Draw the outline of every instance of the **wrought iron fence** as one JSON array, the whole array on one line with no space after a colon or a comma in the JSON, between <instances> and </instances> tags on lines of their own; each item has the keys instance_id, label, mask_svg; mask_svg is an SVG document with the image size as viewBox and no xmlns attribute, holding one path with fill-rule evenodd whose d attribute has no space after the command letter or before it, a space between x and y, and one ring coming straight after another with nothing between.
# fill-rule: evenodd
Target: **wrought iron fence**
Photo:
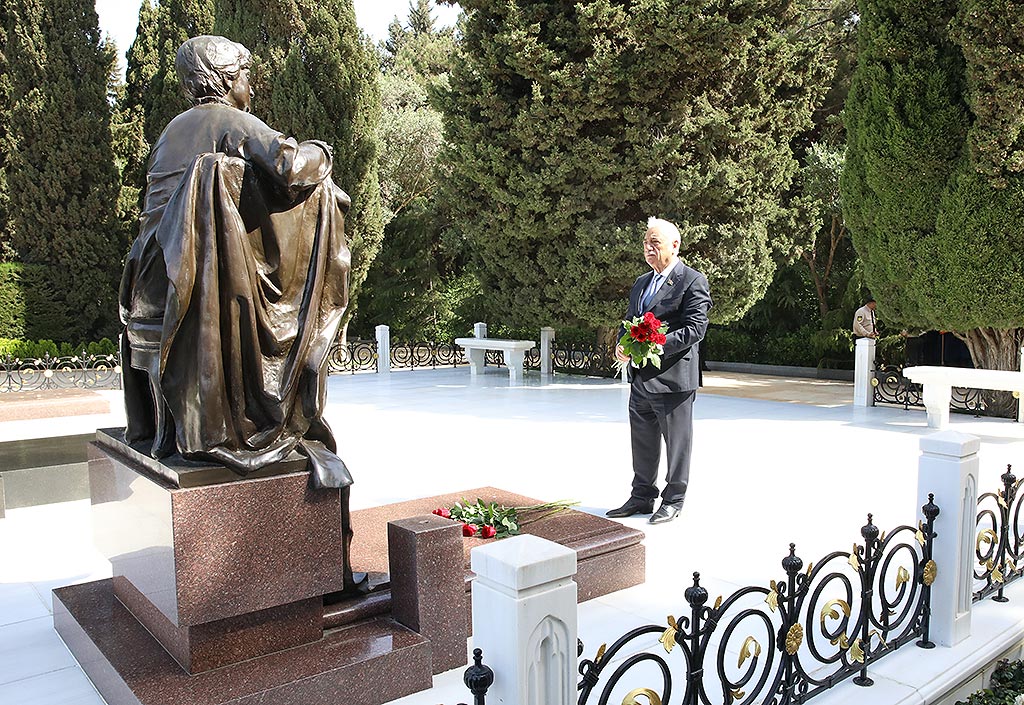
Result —
<instances>
[{"instance_id":1,"label":"wrought iron fence","mask_svg":"<svg viewBox=\"0 0 1024 705\"><path fill-rule=\"evenodd\" d=\"M726 703L789 705L804 702L853 675L856 685L871 686L868 666L915 638L920 648L933 648L929 633L931 587L937 570L933 557L934 520L940 512L931 495L922 509L925 519L914 526L899 526L886 536L872 522L872 514L861 531L863 546L855 543L851 552L835 552L803 571L803 560L796 556L794 543L781 563L786 577L763 586L746 587L708 606L709 595L695 572L693 585L683 592L690 611L677 619L670 615L667 626L650 625L634 629L580 663L579 705L586 705L596 693L598 705L605 705L622 679L636 667L653 665L661 678L660 688L636 688L622 702L637 702L636 696L645 695L648 702L670 705L673 692L682 692L679 705ZM629 648L657 633L664 653L643 650L630 654ZM673 672L682 676L681 688L674 688ZM726 666L738 654L736 669ZM669 663L676 653L681 661ZM627 656L616 665L617 656Z\"/></svg>"},{"instance_id":2,"label":"wrought iron fence","mask_svg":"<svg viewBox=\"0 0 1024 705\"><path fill-rule=\"evenodd\" d=\"M1024 565L1020 565L1024 530L1021 520L1022 502L1021 483L1013 474L1011 465L1007 465L1007 470L1001 477L1004 486L998 491L985 493L979 496L976 523L976 541L975 545L977 564L974 571L974 584L973 601L979 601L994 594L993 600L1000 602L1008 601L1004 594L1004 586L1024 576Z\"/></svg>"},{"instance_id":3,"label":"wrought iron fence","mask_svg":"<svg viewBox=\"0 0 1024 705\"><path fill-rule=\"evenodd\" d=\"M1009 392L953 387L951 391L950 409L954 412L1003 418L1017 418L1019 399ZM922 385L912 382L903 375L903 365L886 365L878 368L872 381L875 403L902 405L906 409L912 407L924 407L922 396Z\"/></svg>"},{"instance_id":4,"label":"wrought iron fence","mask_svg":"<svg viewBox=\"0 0 1024 705\"><path fill-rule=\"evenodd\" d=\"M78 355L54 357L47 355L40 358L25 359L8 356L0 357L0 392L18 392L59 389L119 389L121 385L121 370L119 357L115 355L92 355L84 353Z\"/></svg>"},{"instance_id":5,"label":"wrought iron fence","mask_svg":"<svg viewBox=\"0 0 1024 705\"><path fill-rule=\"evenodd\" d=\"M390 356L392 368L404 369L454 367L468 364L464 351L453 343L440 343L424 341L392 344Z\"/></svg>"},{"instance_id":6,"label":"wrought iron fence","mask_svg":"<svg viewBox=\"0 0 1024 705\"><path fill-rule=\"evenodd\" d=\"M556 340L552 345L552 369L557 372L598 377L613 377L617 376L612 350L602 345L581 343L561 343ZM534 349L527 352L525 358L525 369L539 370L541 366L540 350Z\"/></svg>"},{"instance_id":7,"label":"wrought iron fence","mask_svg":"<svg viewBox=\"0 0 1024 705\"><path fill-rule=\"evenodd\" d=\"M336 342L332 345L328 357L328 366L329 374L339 374L346 373L353 374L357 372L376 372L378 353L376 341L352 340L345 343Z\"/></svg>"}]
</instances>

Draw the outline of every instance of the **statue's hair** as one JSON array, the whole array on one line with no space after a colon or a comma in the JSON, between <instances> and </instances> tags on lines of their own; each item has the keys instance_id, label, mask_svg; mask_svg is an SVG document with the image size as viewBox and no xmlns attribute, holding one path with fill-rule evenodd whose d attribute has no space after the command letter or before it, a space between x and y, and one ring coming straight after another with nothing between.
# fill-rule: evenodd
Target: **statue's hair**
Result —
<instances>
[{"instance_id":1,"label":"statue's hair","mask_svg":"<svg viewBox=\"0 0 1024 705\"><path fill-rule=\"evenodd\" d=\"M670 237L678 243L681 241L681 235L676 225L669 221L651 216L648 220L648 230L654 229L664 236Z\"/></svg>"},{"instance_id":2,"label":"statue's hair","mask_svg":"<svg viewBox=\"0 0 1024 705\"><path fill-rule=\"evenodd\" d=\"M190 39L183 43L176 53L175 68L187 97L195 104L211 100L223 100L230 91L233 82L242 70L251 65L251 54L244 46L220 36L202 35Z\"/></svg>"}]
</instances>

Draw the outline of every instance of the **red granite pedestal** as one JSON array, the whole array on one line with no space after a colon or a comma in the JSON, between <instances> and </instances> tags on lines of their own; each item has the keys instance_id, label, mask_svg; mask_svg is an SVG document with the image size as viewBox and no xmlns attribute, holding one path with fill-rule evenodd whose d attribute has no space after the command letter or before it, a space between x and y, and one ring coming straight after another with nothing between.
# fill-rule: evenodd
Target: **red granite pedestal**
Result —
<instances>
[{"instance_id":1,"label":"red granite pedestal","mask_svg":"<svg viewBox=\"0 0 1024 705\"><path fill-rule=\"evenodd\" d=\"M551 516L525 515L525 519L538 519L524 524L521 531L547 539L577 551L577 572L574 578L578 586L578 600L582 602L645 582L645 552L643 532L606 518L571 509ZM352 547L352 565L356 571L387 572L389 565L389 547L387 539L389 523L419 515L428 515L437 507L449 507L462 500L492 502L505 506L534 506L540 504L540 500L490 487L482 487L461 492L402 502L353 512L352 519L355 536ZM469 568L470 550L490 540L468 537L462 541L462 571L465 595L461 608L467 623L471 627L471 608L470 589L474 575ZM391 608L388 593L382 591L375 596L373 604L364 605L365 610L375 608L382 613ZM327 624L333 624L340 613L329 608L324 618ZM455 620L456 610L449 608L447 614L448 621ZM437 561L428 561L427 566L434 565Z\"/></svg>"},{"instance_id":2,"label":"red granite pedestal","mask_svg":"<svg viewBox=\"0 0 1024 705\"><path fill-rule=\"evenodd\" d=\"M115 431L100 431L90 449L89 466L95 537L98 547L111 561L114 578L54 590L54 626L109 705L313 705L339 702L339 698L368 705L379 704L431 686L431 647L427 638L383 615L324 628L324 596L344 587L341 490L311 489L303 457L293 457L261 471L256 479L241 479L225 473L222 467L173 459L161 464L119 440Z\"/></svg>"}]
</instances>

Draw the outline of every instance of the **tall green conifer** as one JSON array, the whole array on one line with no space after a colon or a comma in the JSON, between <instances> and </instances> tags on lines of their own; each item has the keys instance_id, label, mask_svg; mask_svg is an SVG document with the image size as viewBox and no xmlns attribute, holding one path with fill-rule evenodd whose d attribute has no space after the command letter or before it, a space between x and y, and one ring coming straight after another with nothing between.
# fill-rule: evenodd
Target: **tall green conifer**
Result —
<instances>
[{"instance_id":1,"label":"tall green conifer","mask_svg":"<svg viewBox=\"0 0 1024 705\"><path fill-rule=\"evenodd\" d=\"M13 259L15 255L12 247L8 216L8 206L9 196L7 182L7 168L8 156L12 148L10 140L10 109L12 99L10 70L6 59L9 27L13 25L12 0L0 0L0 263Z\"/></svg>"},{"instance_id":2,"label":"tall green conifer","mask_svg":"<svg viewBox=\"0 0 1024 705\"><path fill-rule=\"evenodd\" d=\"M62 337L74 341L112 334L117 328L116 292L125 244L115 218L119 182L111 151L110 108L107 94L109 70L115 49L101 42L97 17L92 0L13 0L14 20L19 30L11 34L6 57L10 66L12 104L10 122L11 150L7 166L14 251L22 263L47 266L49 279L62 300L69 319Z\"/></svg>"},{"instance_id":3,"label":"tall green conifer","mask_svg":"<svg viewBox=\"0 0 1024 705\"><path fill-rule=\"evenodd\" d=\"M681 226L683 259L708 274L716 304L711 315L720 323L738 318L763 294L775 270L774 255L791 247L773 226L781 216L780 198L797 166L789 142L809 124L811 112L823 91L821 48L801 38L800 3L781 0L739 1L606 0L572 3L555 0L463 1L466 18L463 54L453 70L450 93L444 105L450 144L445 197L452 205L457 226L469 238L494 321L523 326L551 324L612 328L622 315L630 285L645 270L640 246L648 215L668 218Z\"/></svg>"},{"instance_id":4,"label":"tall green conifer","mask_svg":"<svg viewBox=\"0 0 1024 705\"><path fill-rule=\"evenodd\" d=\"M382 244L384 223L378 176L378 126L380 118L379 69L376 52L357 27L352 0L216 0L216 32L243 44L253 53L252 85L254 89L253 112L274 128L300 139L322 139L334 148L334 181L350 195L353 205L345 224L353 259L350 283L350 305L346 320L354 313L358 290Z\"/></svg>"},{"instance_id":5,"label":"tall green conifer","mask_svg":"<svg viewBox=\"0 0 1024 705\"><path fill-rule=\"evenodd\" d=\"M1015 370L1024 317L1024 144L1020 117L1024 102L1024 80L1019 76L1022 2L946 0L926 4L907 0L860 0L859 59L845 113L849 137L847 165L842 180L844 212L865 271L866 280L878 300L883 319L900 326L954 331L967 343L977 367Z\"/></svg>"},{"instance_id":6,"label":"tall green conifer","mask_svg":"<svg viewBox=\"0 0 1024 705\"><path fill-rule=\"evenodd\" d=\"M145 122L145 137L149 144L154 143L169 121L191 106L182 91L174 66L176 51L183 42L192 37L212 32L214 24L213 0L143 0L139 13L139 21L136 37L128 53L126 103L128 108L142 108Z\"/></svg>"}]
</instances>

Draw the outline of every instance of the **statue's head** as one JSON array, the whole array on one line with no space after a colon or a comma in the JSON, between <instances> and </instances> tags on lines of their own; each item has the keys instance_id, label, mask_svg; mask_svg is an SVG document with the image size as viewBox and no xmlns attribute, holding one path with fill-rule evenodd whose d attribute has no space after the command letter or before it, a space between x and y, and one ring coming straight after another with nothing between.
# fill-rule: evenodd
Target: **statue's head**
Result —
<instances>
[{"instance_id":1,"label":"statue's head","mask_svg":"<svg viewBox=\"0 0 1024 705\"><path fill-rule=\"evenodd\" d=\"M183 43L176 53L175 68L186 94L194 104L210 102L222 102L247 111L253 94L247 78L252 55L244 46L220 36L202 35L190 39Z\"/></svg>"}]
</instances>

